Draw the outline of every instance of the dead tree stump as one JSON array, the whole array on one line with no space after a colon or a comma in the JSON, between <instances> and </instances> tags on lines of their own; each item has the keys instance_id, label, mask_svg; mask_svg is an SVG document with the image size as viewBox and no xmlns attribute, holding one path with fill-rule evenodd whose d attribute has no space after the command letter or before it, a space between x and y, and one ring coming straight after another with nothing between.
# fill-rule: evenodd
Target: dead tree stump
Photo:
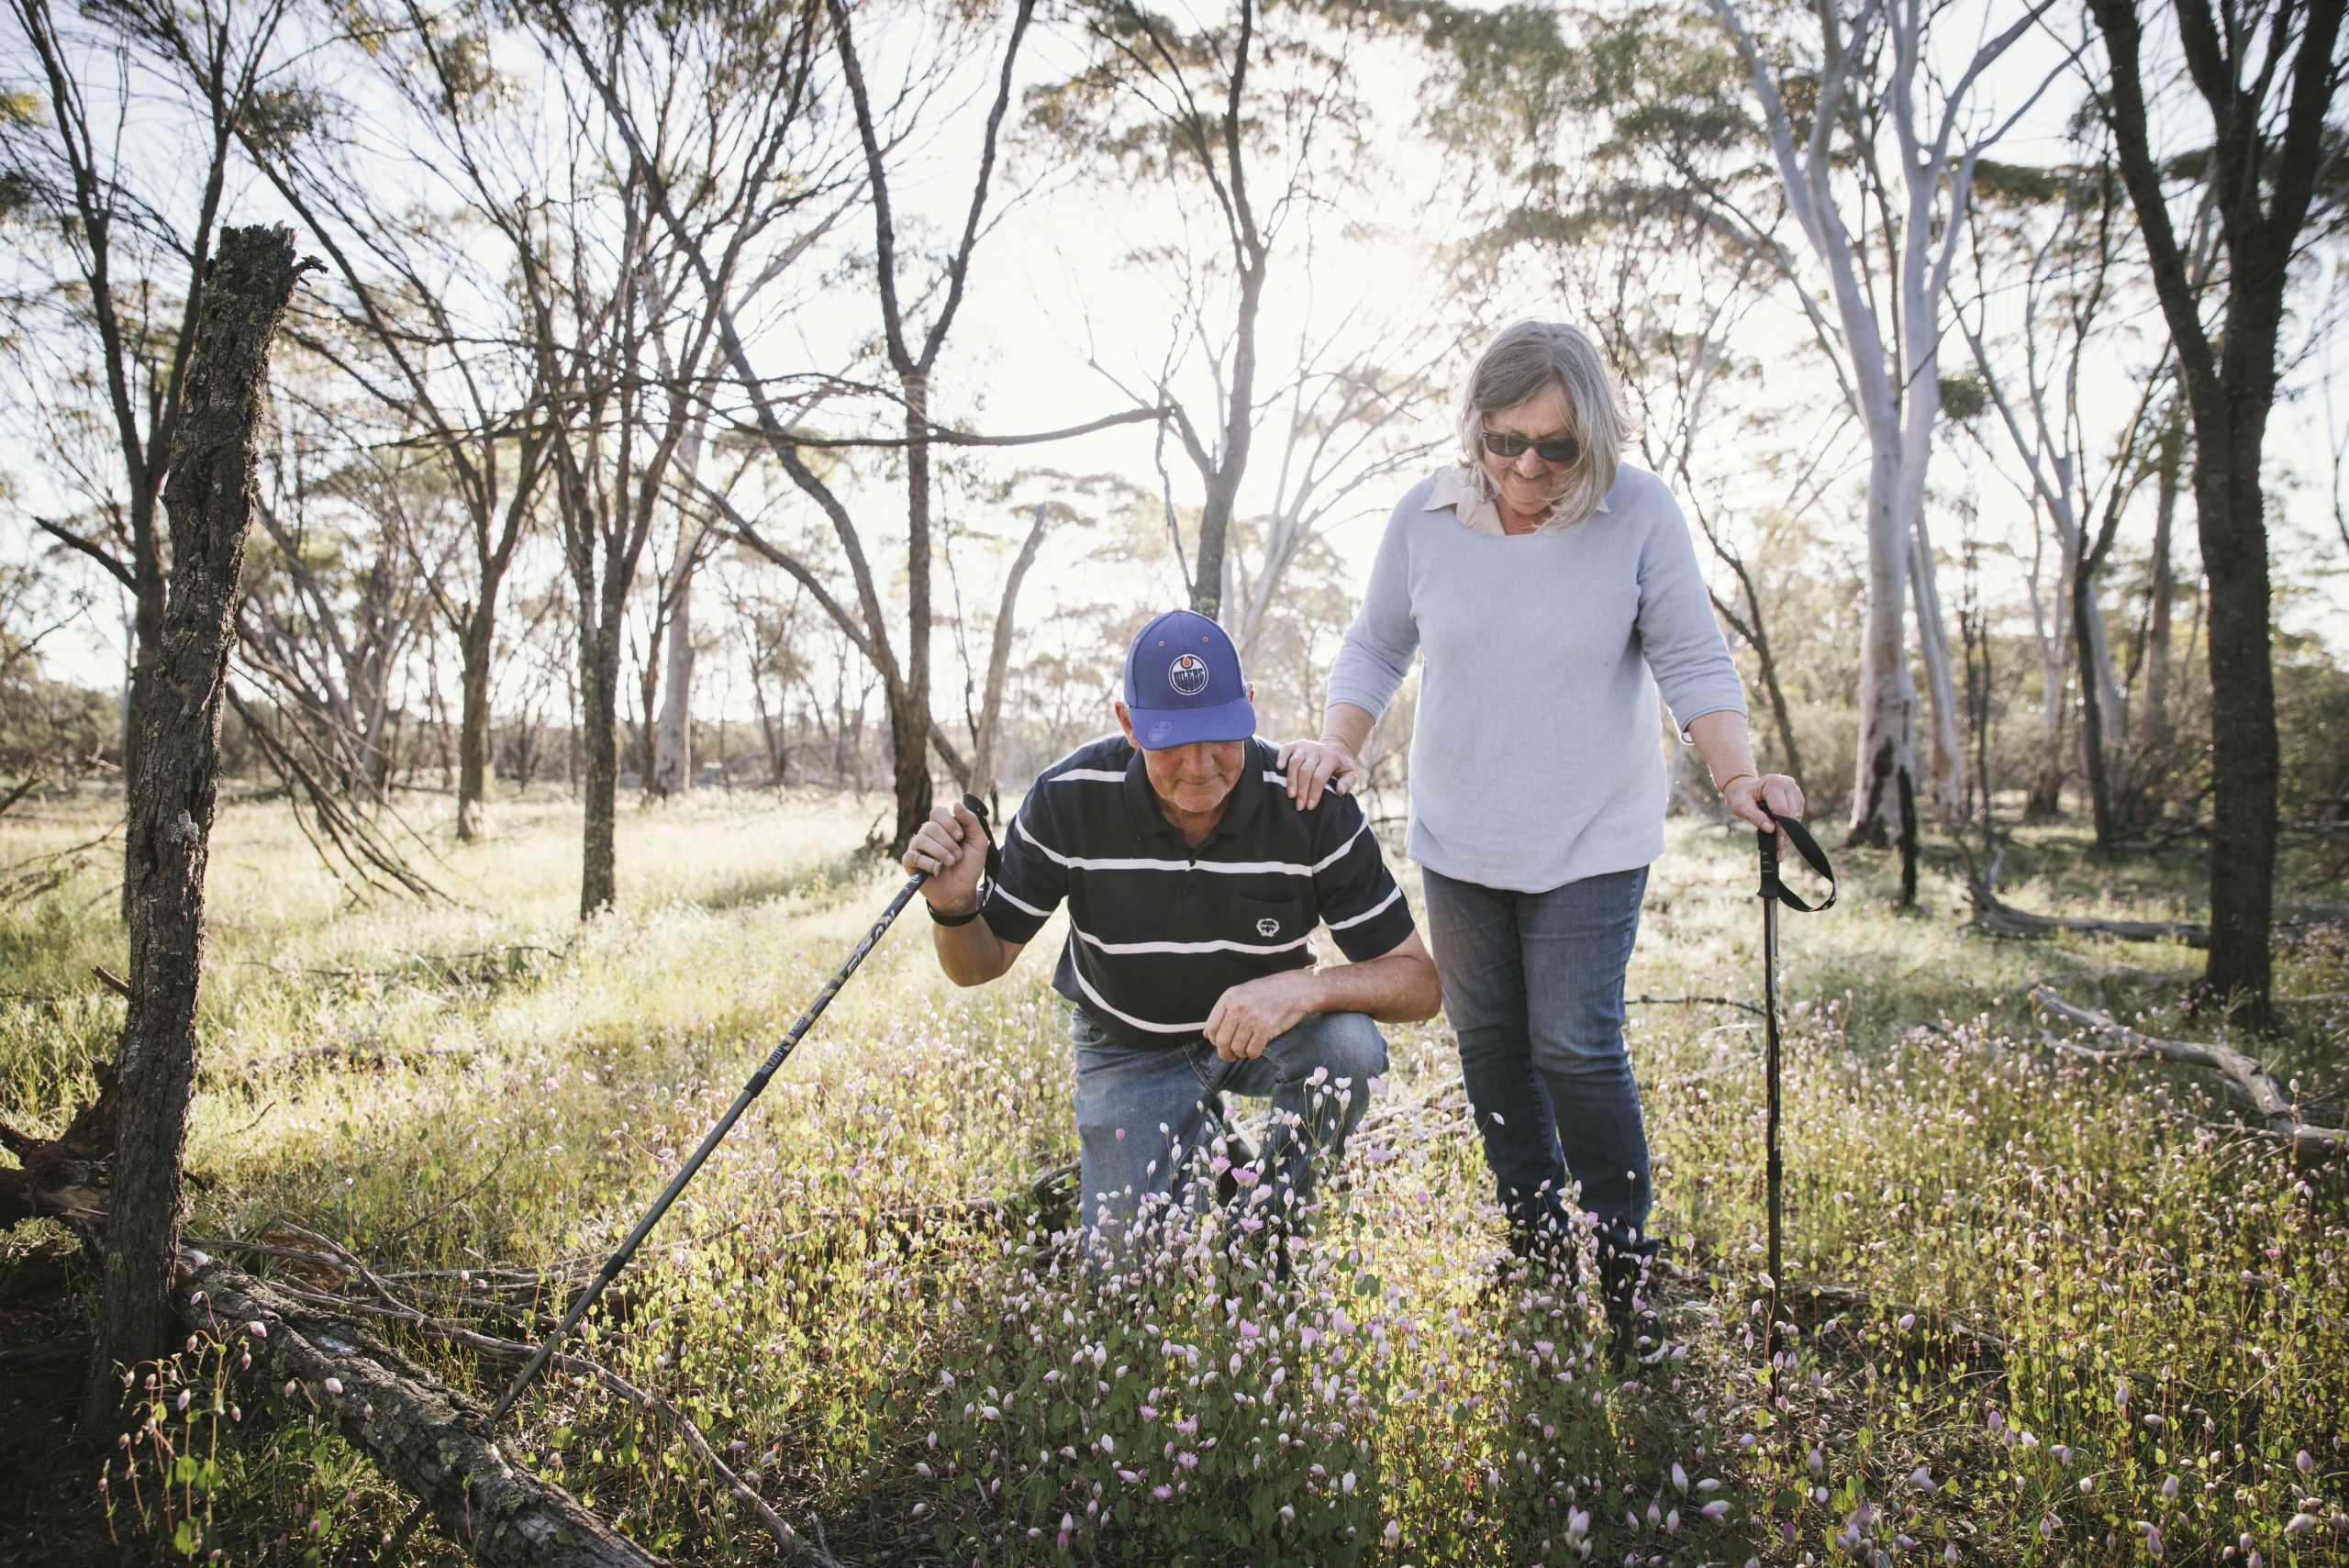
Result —
<instances>
[{"instance_id":1,"label":"dead tree stump","mask_svg":"<svg viewBox=\"0 0 2349 1568\"><path fill-rule=\"evenodd\" d=\"M117 1141L107 1206L102 1312L83 1412L83 1429L102 1438L121 1409L117 1367L152 1358L167 1347L173 1320L171 1294L183 1215L183 1163L194 1075L195 1021L201 970L205 884L217 784L218 737L241 568L252 511L257 435L265 402L269 347L302 271L288 228L226 228L207 268L181 421L173 431L163 497L170 526L171 570L160 650L148 704L132 717L142 761L128 804L126 882L130 939L128 1011L117 1066Z\"/></svg>"}]
</instances>

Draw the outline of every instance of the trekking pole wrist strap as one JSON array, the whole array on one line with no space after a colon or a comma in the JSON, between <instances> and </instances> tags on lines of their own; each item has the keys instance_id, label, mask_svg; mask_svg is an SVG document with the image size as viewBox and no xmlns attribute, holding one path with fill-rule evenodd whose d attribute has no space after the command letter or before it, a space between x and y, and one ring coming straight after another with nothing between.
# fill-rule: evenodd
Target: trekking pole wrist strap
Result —
<instances>
[{"instance_id":1,"label":"trekking pole wrist strap","mask_svg":"<svg viewBox=\"0 0 2349 1568\"><path fill-rule=\"evenodd\" d=\"M1817 905L1809 904L1785 887L1778 878L1777 833L1766 828L1756 829L1763 873L1759 895L1799 912L1820 912L1834 906L1838 891L1836 875L1818 841L1799 819L1775 812L1769 813L1802 860L1830 884L1825 899Z\"/></svg>"}]
</instances>

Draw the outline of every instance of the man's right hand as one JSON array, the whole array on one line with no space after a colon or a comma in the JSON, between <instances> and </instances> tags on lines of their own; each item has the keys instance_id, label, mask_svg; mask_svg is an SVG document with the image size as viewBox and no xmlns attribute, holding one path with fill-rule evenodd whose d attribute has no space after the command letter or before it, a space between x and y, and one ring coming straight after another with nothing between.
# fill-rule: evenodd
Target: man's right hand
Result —
<instances>
[{"instance_id":1,"label":"man's right hand","mask_svg":"<svg viewBox=\"0 0 2349 1568\"><path fill-rule=\"evenodd\" d=\"M933 807L931 818L917 832L900 863L910 873L929 873L921 890L926 900L941 915L964 915L979 907L977 889L985 870L986 843L983 824L968 808L958 803Z\"/></svg>"}]
</instances>

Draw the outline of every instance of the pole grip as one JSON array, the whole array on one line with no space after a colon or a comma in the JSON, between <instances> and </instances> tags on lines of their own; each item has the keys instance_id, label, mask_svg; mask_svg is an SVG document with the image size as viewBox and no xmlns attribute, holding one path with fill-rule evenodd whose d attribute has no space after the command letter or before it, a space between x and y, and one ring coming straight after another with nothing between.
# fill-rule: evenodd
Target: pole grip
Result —
<instances>
[{"instance_id":1,"label":"pole grip","mask_svg":"<svg viewBox=\"0 0 2349 1568\"><path fill-rule=\"evenodd\" d=\"M1001 863L1000 851L990 823L990 812L985 803L975 793L965 793L961 798L961 805L977 817L983 836L986 839L985 874L990 882L999 879Z\"/></svg>"}]
</instances>

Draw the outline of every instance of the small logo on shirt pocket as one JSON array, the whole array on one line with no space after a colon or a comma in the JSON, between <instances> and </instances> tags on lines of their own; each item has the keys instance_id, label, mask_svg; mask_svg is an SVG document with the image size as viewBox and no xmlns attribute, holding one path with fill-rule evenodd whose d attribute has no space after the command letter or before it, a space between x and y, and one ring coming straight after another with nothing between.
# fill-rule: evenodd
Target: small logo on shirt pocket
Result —
<instances>
[{"instance_id":1,"label":"small logo on shirt pocket","mask_svg":"<svg viewBox=\"0 0 2349 1568\"><path fill-rule=\"evenodd\" d=\"M1278 934L1280 929L1278 920L1269 916L1256 921L1256 931L1260 936L1270 938Z\"/></svg>"}]
</instances>

